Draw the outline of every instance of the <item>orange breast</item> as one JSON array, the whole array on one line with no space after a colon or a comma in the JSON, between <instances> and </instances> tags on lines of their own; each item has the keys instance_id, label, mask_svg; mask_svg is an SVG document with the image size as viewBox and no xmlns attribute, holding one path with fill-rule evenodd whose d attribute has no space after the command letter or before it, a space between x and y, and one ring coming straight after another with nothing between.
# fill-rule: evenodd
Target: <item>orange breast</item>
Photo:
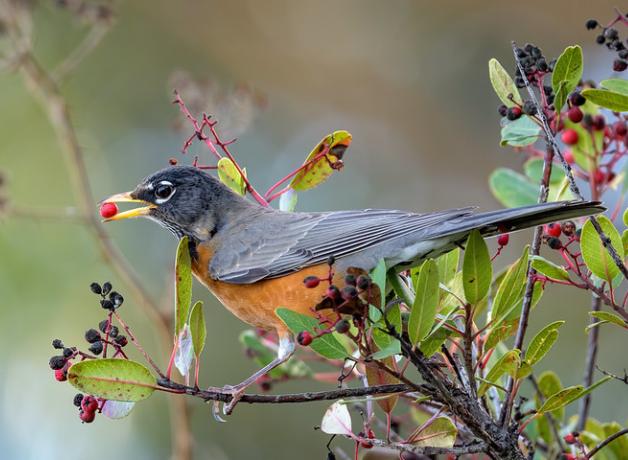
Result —
<instances>
[{"instance_id":1,"label":"orange breast","mask_svg":"<svg viewBox=\"0 0 628 460\"><path fill-rule=\"evenodd\" d=\"M198 257L193 260L192 269L197 279L207 287L229 311L248 324L265 329L274 329L281 335L287 331L286 325L275 314L275 308L284 307L303 314L314 316L312 308L320 302L327 287L327 283L321 283L317 288L306 288L303 283L304 278L311 275L323 278L327 277L329 268L327 264L316 265L283 277L261 281L251 284L232 284L214 280L209 276L208 269L213 252L210 245L202 244L197 247Z\"/></svg>"}]
</instances>

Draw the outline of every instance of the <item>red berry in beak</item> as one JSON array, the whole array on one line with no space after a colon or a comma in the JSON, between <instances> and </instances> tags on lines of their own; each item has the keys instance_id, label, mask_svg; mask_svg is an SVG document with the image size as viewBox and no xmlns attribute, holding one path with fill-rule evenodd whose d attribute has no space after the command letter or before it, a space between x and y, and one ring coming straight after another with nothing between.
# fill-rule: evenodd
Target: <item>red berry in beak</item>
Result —
<instances>
[{"instance_id":1,"label":"red berry in beak","mask_svg":"<svg viewBox=\"0 0 628 460\"><path fill-rule=\"evenodd\" d=\"M556 223L551 223L546 225L545 230L546 234L553 237L558 237L561 235L562 231L560 224Z\"/></svg>"},{"instance_id":2,"label":"red berry in beak","mask_svg":"<svg viewBox=\"0 0 628 460\"><path fill-rule=\"evenodd\" d=\"M101 205L100 209L100 213L101 217L106 218L110 218L114 216L118 213L118 209L116 203L106 202Z\"/></svg>"},{"instance_id":3,"label":"red berry in beak","mask_svg":"<svg viewBox=\"0 0 628 460\"><path fill-rule=\"evenodd\" d=\"M509 234L507 233L503 233L505 234L500 234L497 239L497 242L499 246L506 246L509 242Z\"/></svg>"}]
</instances>

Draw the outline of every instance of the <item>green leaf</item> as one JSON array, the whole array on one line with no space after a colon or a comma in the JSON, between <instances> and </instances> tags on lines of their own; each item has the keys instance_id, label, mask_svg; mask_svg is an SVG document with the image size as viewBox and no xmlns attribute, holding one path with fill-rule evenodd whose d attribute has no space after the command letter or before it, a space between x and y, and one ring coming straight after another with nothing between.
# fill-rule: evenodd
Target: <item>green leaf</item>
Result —
<instances>
[{"instance_id":1,"label":"green leaf","mask_svg":"<svg viewBox=\"0 0 628 460\"><path fill-rule=\"evenodd\" d=\"M512 335L516 330L518 323L517 319L509 321L505 321L498 325L491 328L490 332L488 334L485 345L485 350L489 350L495 347L499 343L503 341Z\"/></svg>"},{"instance_id":2,"label":"green leaf","mask_svg":"<svg viewBox=\"0 0 628 460\"><path fill-rule=\"evenodd\" d=\"M545 371L539 375L538 380L539 391L543 396L546 399L552 395L559 392L562 388L562 384L557 374L552 371ZM553 411L552 414L558 421L562 421L564 414L564 408L560 408ZM537 408L541 405L537 396Z\"/></svg>"},{"instance_id":3,"label":"green leaf","mask_svg":"<svg viewBox=\"0 0 628 460\"><path fill-rule=\"evenodd\" d=\"M495 198L503 205L507 207L517 207L536 204L538 196L538 187L523 175L511 169L505 168L498 168L489 176L489 186Z\"/></svg>"},{"instance_id":4,"label":"green leaf","mask_svg":"<svg viewBox=\"0 0 628 460\"><path fill-rule=\"evenodd\" d=\"M413 344L416 344L425 338L429 333L434 323L439 297L439 277L438 266L434 260L429 259L422 265L415 289L415 300L410 315L408 326L408 333Z\"/></svg>"},{"instance_id":5,"label":"green leaf","mask_svg":"<svg viewBox=\"0 0 628 460\"><path fill-rule=\"evenodd\" d=\"M346 131L336 131L322 139L316 147L311 152L303 163L303 169L295 175L289 185L296 191L305 191L314 188L322 183L334 172L335 168L343 164L338 161L340 161L351 142L352 138L351 134ZM328 147L327 153L323 154L322 153Z\"/></svg>"},{"instance_id":6,"label":"green leaf","mask_svg":"<svg viewBox=\"0 0 628 460\"><path fill-rule=\"evenodd\" d=\"M156 384L156 379L145 366L137 362L124 359L104 358L86 360L73 364L68 371L68 379L71 384L82 392L110 400L135 402L148 398L154 391Z\"/></svg>"},{"instance_id":7,"label":"green leaf","mask_svg":"<svg viewBox=\"0 0 628 460\"><path fill-rule=\"evenodd\" d=\"M460 248L456 248L449 252L438 257L436 260L440 281L441 284L448 285L452 281L456 274L458 270L459 261L460 253L461 252Z\"/></svg>"},{"instance_id":8,"label":"green leaf","mask_svg":"<svg viewBox=\"0 0 628 460\"><path fill-rule=\"evenodd\" d=\"M262 367L273 361L276 356L276 352L272 350L262 343L256 333L252 330L245 330L240 334L239 339L243 346L252 353L256 362ZM293 356L286 362L271 370L268 374L272 379L278 379L283 377L300 378L307 377L312 375L312 370L301 360L297 359Z\"/></svg>"},{"instance_id":9,"label":"green leaf","mask_svg":"<svg viewBox=\"0 0 628 460\"><path fill-rule=\"evenodd\" d=\"M451 335L451 331L444 327L438 329L434 331L425 339L420 343L419 348L422 353L427 357L430 357L440 350L441 346L445 343L446 339Z\"/></svg>"},{"instance_id":10,"label":"green leaf","mask_svg":"<svg viewBox=\"0 0 628 460\"><path fill-rule=\"evenodd\" d=\"M580 385L567 387L550 396L538 410L539 413L543 413L553 411L562 408L579 397L579 395L584 391L584 387Z\"/></svg>"},{"instance_id":11,"label":"green leaf","mask_svg":"<svg viewBox=\"0 0 628 460\"><path fill-rule=\"evenodd\" d=\"M625 229L622 234L622 243L624 250L624 254L627 254L628 252L628 229Z\"/></svg>"},{"instance_id":12,"label":"green leaf","mask_svg":"<svg viewBox=\"0 0 628 460\"><path fill-rule=\"evenodd\" d=\"M220 181L231 189L231 190L240 195L244 195L246 190L246 185L244 179L231 159L223 156L217 163L217 170Z\"/></svg>"},{"instance_id":13,"label":"green leaf","mask_svg":"<svg viewBox=\"0 0 628 460\"><path fill-rule=\"evenodd\" d=\"M600 86L608 90L628 96L628 80L622 79L608 79L600 82Z\"/></svg>"},{"instance_id":14,"label":"green leaf","mask_svg":"<svg viewBox=\"0 0 628 460\"><path fill-rule=\"evenodd\" d=\"M281 211L288 212L293 212L296 207L298 199L298 195L291 187L287 191L280 195L279 208Z\"/></svg>"},{"instance_id":15,"label":"green leaf","mask_svg":"<svg viewBox=\"0 0 628 460\"><path fill-rule=\"evenodd\" d=\"M373 283L378 286L380 293L380 297L378 306L383 306L385 302L386 284L387 270L384 259L380 259L375 268L371 271L370 276ZM369 308L369 316L373 322L377 322L381 318L381 314L379 310L373 307Z\"/></svg>"},{"instance_id":16,"label":"green leaf","mask_svg":"<svg viewBox=\"0 0 628 460\"><path fill-rule=\"evenodd\" d=\"M478 391L478 396L483 396L492 384L495 384L504 374L508 374L514 378L520 365L520 350L515 349L507 352L496 362L486 376Z\"/></svg>"},{"instance_id":17,"label":"green leaf","mask_svg":"<svg viewBox=\"0 0 628 460\"><path fill-rule=\"evenodd\" d=\"M587 220L582 230L581 239L581 249L583 258L588 268L598 277L610 283L620 272L607 250L603 244L591 221ZM599 224L606 236L610 238L611 243L622 260L624 255L623 244L619 233L611 221L605 216L597 216Z\"/></svg>"},{"instance_id":18,"label":"green leaf","mask_svg":"<svg viewBox=\"0 0 628 460\"><path fill-rule=\"evenodd\" d=\"M466 300L471 304L475 304L482 300L487 294L489 290L492 277L492 267L488 248L483 238L478 230L473 230L468 237L464 254L463 265L463 284Z\"/></svg>"},{"instance_id":19,"label":"green leaf","mask_svg":"<svg viewBox=\"0 0 628 460\"><path fill-rule=\"evenodd\" d=\"M537 184L541 182L543 174L544 165L544 161L542 158L534 157L524 163L524 172L533 183ZM550 176L550 185L558 185L565 177L563 170L559 167L553 167Z\"/></svg>"},{"instance_id":20,"label":"green leaf","mask_svg":"<svg viewBox=\"0 0 628 460\"><path fill-rule=\"evenodd\" d=\"M373 359L381 359L393 355L401 353L401 344L396 338L385 332L386 326L385 322L382 317L372 329L373 339L380 350L373 355ZM392 306L385 312L386 318L390 324L394 326L396 331L401 332L402 330L402 322L400 308L398 304Z\"/></svg>"},{"instance_id":21,"label":"green leaf","mask_svg":"<svg viewBox=\"0 0 628 460\"><path fill-rule=\"evenodd\" d=\"M538 272L542 274L551 279L560 280L569 280L569 275L566 269L551 262L547 260L541 256L531 256L531 263L532 267Z\"/></svg>"},{"instance_id":22,"label":"green leaf","mask_svg":"<svg viewBox=\"0 0 628 460\"><path fill-rule=\"evenodd\" d=\"M275 311L279 317L294 334L304 331L308 331L314 335L316 334L315 329L320 325L318 320L310 316L304 315L286 308L277 308ZM331 334L326 334L321 337L315 338L310 346L315 352L328 359L344 359L349 355L344 346Z\"/></svg>"},{"instance_id":23,"label":"green leaf","mask_svg":"<svg viewBox=\"0 0 628 460\"><path fill-rule=\"evenodd\" d=\"M558 337L558 328L560 328L565 321L556 321L551 323L538 332L531 341L526 352L525 361L531 366L540 361L551 348L557 339Z\"/></svg>"},{"instance_id":24,"label":"green leaf","mask_svg":"<svg viewBox=\"0 0 628 460\"><path fill-rule=\"evenodd\" d=\"M435 418L426 425L422 426L409 437L408 442L416 446L423 447L448 448L453 447L457 437L457 429L454 423L448 417L440 416Z\"/></svg>"},{"instance_id":25,"label":"green leaf","mask_svg":"<svg viewBox=\"0 0 628 460\"><path fill-rule=\"evenodd\" d=\"M624 212L623 215L623 221L624 225L628 227L628 207L627 207Z\"/></svg>"},{"instance_id":26,"label":"green leaf","mask_svg":"<svg viewBox=\"0 0 628 460\"><path fill-rule=\"evenodd\" d=\"M507 107L511 107L517 104L522 105L523 103L517 87L507 71L506 71L496 58L490 59L488 64L489 68L489 77L494 90L498 97Z\"/></svg>"},{"instance_id":27,"label":"green leaf","mask_svg":"<svg viewBox=\"0 0 628 460\"><path fill-rule=\"evenodd\" d=\"M611 110L617 112L623 112L628 111L628 95L623 94L612 91L600 89L586 89L582 91L582 95L589 101L597 105Z\"/></svg>"},{"instance_id":28,"label":"green leaf","mask_svg":"<svg viewBox=\"0 0 628 460\"><path fill-rule=\"evenodd\" d=\"M588 314L597 319L617 325L624 328L628 328L628 322L624 321L619 315L609 312L599 311L593 311Z\"/></svg>"},{"instance_id":29,"label":"green leaf","mask_svg":"<svg viewBox=\"0 0 628 460\"><path fill-rule=\"evenodd\" d=\"M206 326L203 311L203 302L198 300L191 309L190 318L190 330L192 337L193 348L197 361L205 345L207 332L206 331Z\"/></svg>"},{"instance_id":30,"label":"green leaf","mask_svg":"<svg viewBox=\"0 0 628 460\"><path fill-rule=\"evenodd\" d=\"M554 67L552 75L552 85L555 95L554 104L557 109L561 109L565 103L569 94L577 87L578 83L582 77L583 69L583 58L581 46L568 46L559 57Z\"/></svg>"},{"instance_id":31,"label":"green leaf","mask_svg":"<svg viewBox=\"0 0 628 460\"><path fill-rule=\"evenodd\" d=\"M179 242L177 249L175 269L175 291L176 296L175 309L175 336L178 337L180 332L188 319L192 294L192 282L191 263L188 242L188 237L184 236Z\"/></svg>"},{"instance_id":32,"label":"green leaf","mask_svg":"<svg viewBox=\"0 0 628 460\"><path fill-rule=\"evenodd\" d=\"M526 246L523 250L522 256L515 263L510 266L498 288L494 298L491 316L493 320L493 327L499 326L503 320L511 320L518 317L520 313L518 308L521 304L525 290L528 266L528 256L529 246Z\"/></svg>"},{"instance_id":33,"label":"green leaf","mask_svg":"<svg viewBox=\"0 0 628 460\"><path fill-rule=\"evenodd\" d=\"M501 138L500 145L503 146L522 147L535 143L541 133L541 127L537 124L527 115L523 115L517 120L506 122L505 123L501 130Z\"/></svg>"}]
</instances>

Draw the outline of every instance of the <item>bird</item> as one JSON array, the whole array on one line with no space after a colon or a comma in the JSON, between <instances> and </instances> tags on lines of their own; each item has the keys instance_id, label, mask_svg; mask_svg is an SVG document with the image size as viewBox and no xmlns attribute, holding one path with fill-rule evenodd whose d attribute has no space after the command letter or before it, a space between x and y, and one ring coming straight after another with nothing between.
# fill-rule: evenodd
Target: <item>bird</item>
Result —
<instances>
[{"instance_id":1,"label":"bird","mask_svg":"<svg viewBox=\"0 0 628 460\"><path fill-rule=\"evenodd\" d=\"M557 221L596 214L606 210L599 201L561 201L486 212L477 212L475 206L424 213L385 209L369 209L325 212L286 212L263 206L236 193L210 174L194 166L177 165L165 168L146 177L132 191L113 195L102 202L135 202L142 206L115 214L104 221L113 221L141 217L155 221L179 238L188 237L193 274L230 312L249 325L276 332L278 336L277 356L268 364L237 385L224 386L221 390L232 395L232 400L222 409L229 414L247 387L292 356L296 347L295 337L274 311L281 306L302 314L314 316L314 308L324 296L326 288L322 285L312 289L304 289L304 278L310 276L325 278L329 276L328 259L334 258L334 282L341 279L353 267L369 273L382 259L389 272L402 272L418 265L427 258L434 258L464 244L470 233L477 228L483 236L493 236Z\"/></svg>"}]
</instances>

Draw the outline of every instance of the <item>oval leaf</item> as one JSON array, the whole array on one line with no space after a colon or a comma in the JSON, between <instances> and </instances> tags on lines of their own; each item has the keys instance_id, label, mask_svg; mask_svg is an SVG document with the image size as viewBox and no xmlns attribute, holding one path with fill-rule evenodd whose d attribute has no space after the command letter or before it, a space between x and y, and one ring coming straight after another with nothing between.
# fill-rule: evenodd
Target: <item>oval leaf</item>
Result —
<instances>
[{"instance_id":1,"label":"oval leaf","mask_svg":"<svg viewBox=\"0 0 628 460\"><path fill-rule=\"evenodd\" d=\"M520 365L520 350L515 349L507 352L496 362L486 376L478 391L478 396L483 396L491 385L496 383L503 375L508 374L514 378Z\"/></svg>"},{"instance_id":2,"label":"oval leaf","mask_svg":"<svg viewBox=\"0 0 628 460\"><path fill-rule=\"evenodd\" d=\"M275 310L277 315L295 335L303 331L308 331L314 335L316 328L320 326L319 321L312 317L284 308L279 308ZM326 334L321 337L315 338L312 342L310 346L313 350L322 356L329 359L344 359L349 355L344 346L335 338L333 334Z\"/></svg>"},{"instance_id":3,"label":"oval leaf","mask_svg":"<svg viewBox=\"0 0 628 460\"><path fill-rule=\"evenodd\" d=\"M501 138L500 145L503 146L522 147L535 143L541 133L541 127L537 124L528 116L525 115L514 121L506 121L501 130Z\"/></svg>"},{"instance_id":4,"label":"oval leaf","mask_svg":"<svg viewBox=\"0 0 628 460\"><path fill-rule=\"evenodd\" d=\"M560 109L566 101L568 96L576 87L582 76L583 70L583 56L581 46L568 46L559 57L554 67L552 75L552 85L555 95L554 103L556 108Z\"/></svg>"},{"instance_id":5,"label":"oval leaf","mask_svg":"<svg viewBox=\"0 0 628 460\"><path fill-rule=\"evenodd\" d=\"M374 386L378 385L395 384L399 383L398 380L387 372L379 368L376 363L366 363L366 374L369 385ZM385 413L390 414L394 409L399 397L398 395L393 395L383 398L377 398L376 401L379 406ZM392 369L396 369L396 365L394 357L390 356L383 359L382 360L386 366Z\"/></svg>"},{"instance_id":6,"label":"oval leaf","mask_svg":"<svg viewBox=\"0 0 628 460\"><path fill-rule=\"evenodd\" d=\"M547 260L541 256L531 256L531 263L532 267L538 272L544 275L548 278L558 280L569 280L569 275L566 269L551 262Z\"/></svg>"},{"instance_id":7,"label":"oval leaf","mask_svg":"<svg viewBox=\"0 0 628 460\"><path fill-rule=\"evenodd\" d=\"M319 185L323 182L336 170L342 166L342 158L352 139L351 134L343 130L339 130L325 137L321 141L312 151L308 156L303 164L303 169L297 173L290 183L291 188L297 191L303 191L311 189Z\"/></svg>"},{"instance_id":8,"label":"oval leaf","mask_svg":"<svg viewBox=\"0 0 628 460\"><path fill-rule=\"evenodd\" d=\"M612 323L624 328L628 328L628 322L624 321L620 316L610 312L598 311L589 312L589 315L596 318L607 322Z\"/></svg>"},{"instance_id":9,"label":"oval leaf","mask_svg":"<svg viewBox=\"0 0 628 460\"><path fill-rule=\"evenodd\" d=\"M498 288L494 298L493 307L491 314L493 321L493 327L497 327L503 320L511 320L517 318L520 313L519 309L525 290L528 266L528 256L529 246L526 246L521 257L515 263L510 266Z\"/></svg>"},{"instance_id":10,"label":"oval leaf","mask_svg":"<svg viewBox=\"0 0 628 460\"><path fill-rule=\"evenodd\" d=\"M139 363L124 359L104 358L83 361L72 365L68 371L68 379L71 384L82 392L110 400L135 402L148 398L154 391L156 384L156 379L145 366Z\"/></svg>"},{"instance_id":11,"label":"oval leaf","mask_svg":"<svg viewBox=\"0 0 628 460\"><path fill-rule=\"evenodd\" d=\"M179 242L177 249L175 268L175 337L177 337L186 323L188 319L192 293L192 283L191 262L188 242L188 236L184 236Z\"/></svg>"},{"instance_id":12,"label":"oval leaf","mask_svg":"<svg viewBox=\"0 0 628 460\"><path fill-rule=\"evenodd\" d=\"M600 85L604 88L608 90L628 96L628 80L622 79L608 79L600 82Z\"/></svg>"},{"instance_id":13,"label":"oval leaf","mask_svg":"<svg viewBox=\"0 0 628 460\"><path fill-rule=\"evenodd\" d=\"M601 239L590 220L587 220L582 230L581 239L581 248L583 258L588 268L598 277L610 283L620 272L607 250L602 243ZM623 244L619 233L611 221L605 216L598 216L597 219L603 231L610 239L611 243L617 252L620 258L623 259Z\"/></svg>"},{"instance_id":14,"label":"oval leaf","mask_svg":"<svg viewBox=\"0 0 628 460\"><path fill-rule=\"evenodd\" d=\"M558 337L558 328L560 328L565 321L556 321L551 323L538 332L531 341L526 352L526 362L531 366L540 361L550 349L557 339Z\"/></svg>"},{"instance_id":15,"label":"oval leaf","mask_svg":"<svg viewBox=\"0 0 628 460\"><path fill-rule=\"evenodd\" d=\"M617 112L624 112L628 111L628 95L623 94L612 91L600 89L587 89L582 91L582 95L589 101L597 105L611 110Z\"/></svg>"},{"instance_id":16,"label":"oval leaf","mask_svg":"<svg viewBox=\"0 0 628 460\"><path fill-rule=\"evenodd\" d=\"M503 205L507 207L517 207L529 205L537 203L538 193L538 187L521 174L511 169L505 168L498 168L489 176L489 186L494 197Z\"/></svg>"},{"instance_id":17,"label":"oval leaf","mask_svg":"<svg viewBox=\"0 0 628 460\"><path fill-rule=\"evenodd\" d=\"M492 278L492 267L488 248L483 238L478 230L473 230L468 237L464 254L463 265L463 284L466 301L471 304L475 304L482 300L487 294L489 290Z\"/></svg>"},{"instance_id":18,"label":"oval leaf","mask_svg":"<svg viewBox=\"0 0 628 460\"><path fill-rule=\"evenodd\" d=\"M321 431L328 434L335 434L351 436L352 434L352 426L350 414L345 404L340 400L331 405L324 414L321 424Z\"/></svg>"},{"instance_id":19,"label":"oval leaf","mask_svg":"<svg viewBox=\"0 0 628 460\"><path fill-rule=\"evenodd\" d=\"M507 71L506 71L496 58L490 59L488 64L489 68L489 77L494 90L498 97L507 107L511 107L517 104L522 105L523 103L517 87Z\"/></svg>"},{"instance_id":20,"label":"oval leaf","mask_svg":"<svg viewBox=\"0 0 628 460\"><path fill-rule=\"evenodd\" d=\"M543 413L553 411L562 408L579 397L584 390L584 386L578 385L576 386L567 387L550 396L538 410L539 413Z\"/></svg>"},{"instance_id":21,"label":"oval leaf","mask_svg":"<svg viewBox=\"0 0 628 460\"><path fill-rule=\"evenodd\" d=\"M558 393L562 388L562 384L557 374L552 371L545 371L539 375L538 381L539 391L545 400L552 395ZM553 411L552 414L558 421L562 421L564 414L564 408L560 408ZM537 407L541 407L540 399L536 395Z\"/></svg>"},{"instance_id":22,"label":"oval leaf","mask_svg":"<svg viewBox=\"0 0 628 460\"><path fill-rule=\"evenodd\" d=\"M197 361L205 345L207 332L206 331L206 327L203 310L203 302L198 300L193 307L190 316L190 330L192 337L193 350Z\"/></svg>"},{"instance_id":23,"label":"oval leaf","mask_svg":"<svg viewBox=\"0 0 628 460\"><path fill-rule=\"evenodd\" d=\"M415 300L410 315L408 326L408 333L413 344L416 344L427 337L434 323L439 297L439 273L437 264L434 260L428 259L422 264L415 289Z\"/></svg>"},{"instance_id":24,"label":"oval leaf","mask_svg":"<svg viewBox=\"0 0 628 460\"><path fill-rule=\"evenodd\" d=\"M246 191L246 185L244 179L231 159L223 156L217 163L217 170L220 181L236 193L240 195L244 195Z\"/></svg>"},{"instance_id":25,"label":"oval leaf","mask_svg":"<svg viewBox=\"0 0 628 460\"><path fill-rule=\"evenodd\" d=\"M424 426L419 432L413 433L408 442L414 445L422 447L449 448L453 447L457 436L457 429L454 423L447 417L442 416L435 418Z\"/></svg>"}]
</instances>

